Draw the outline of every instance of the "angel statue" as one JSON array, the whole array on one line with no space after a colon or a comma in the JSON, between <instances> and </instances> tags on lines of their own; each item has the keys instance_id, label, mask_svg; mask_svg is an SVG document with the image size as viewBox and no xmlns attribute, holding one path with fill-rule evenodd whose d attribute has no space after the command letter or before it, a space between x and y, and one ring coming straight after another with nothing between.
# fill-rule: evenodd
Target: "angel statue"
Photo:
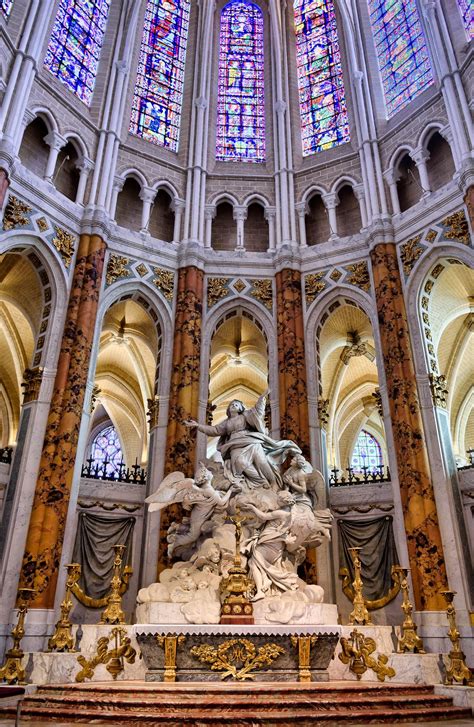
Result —
<instances>
[{"instance_id":1,"label":"angel statue","mask_svg":"<svg viewBox=\"0 0 474 727\"><path fill-rule=\"evenodd\" d=\"M288 455L302 452L294 442L287 440L276 441L268 436L264 421L265 405L268 390L258 398L254 407L246 409L242 401L235 399L230 402L226 411L227 419L214 426L199 423L194 420L185 421L185 425L194 428L210 437L219 436L217 448L223 459L225 477L233 484L245 484L251 489L262 487L278 490L284 488L280 468Z\"/></svg>"},{"instance_id":2,"label":"angel statue","mask_svg":"<svg viewBox=\"0 0 474 727\"><path fill-rule=\"evenodd\" d=\"M324 539L330 540L330 533L333 517L329 509L316 510L318 500L316 490L318 485L324 485L323 475L318 471L313 471L312 467L301 454L297 454L291 459L290 466L283 476L284 483L292 493L295 501L292 510L292 519L290 531L295 537L295 546L303 545L313 547L320 545Z\"/></svg>"},{"instance_id":3,"label":"angel statue","mask_svg":"<svg viewBox=\"0 0 474 727\"><path fill-rule=\"evenodd\" d=\"M225 493L217 491L212 484L213 475L201 461L194 478L185 478L182 472L174 472L165 477L155 493L144 500L149 504L149 512L160 510L172 504L181 503L186 510L191 510L187 526L182 533L180 525L171 526L169 534L168 556L181 555L199 539L205 523L213 516L215 510L222 511L227 507L230 497L241 489L234 485Z\"/></svg>"}]
</instances>

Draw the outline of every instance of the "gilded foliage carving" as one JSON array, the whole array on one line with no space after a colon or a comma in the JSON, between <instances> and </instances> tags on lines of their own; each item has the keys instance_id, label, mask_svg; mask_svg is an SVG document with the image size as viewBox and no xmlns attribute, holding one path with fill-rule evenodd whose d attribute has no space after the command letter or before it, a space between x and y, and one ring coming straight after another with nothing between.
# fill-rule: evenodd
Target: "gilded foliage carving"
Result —
<instances>
[{"instance_id":1,"label":"gilded foliage carving","mask_svg":"<svg viewBox=\"0 0 474 727\"><path fill-rule=\"evenodd\" d=\"M74 252L76 240L75 236L58 226L55 226L55 235L52 240L52 243L60 255L66 268L70 267L71 262Z\"/></svg>"},{"instance_id":2,"label":"gilded foliage carving","mask_svg":"<svg viewBox=\"0 0 474 727\"><path fill-rule=\"evenodd\" d=\"M305 278L305 292L306 304L309 306L316 298L326 287L327 283L323 280L325 273L324 271L315 273L308 274Z\"/></svg>"},{"instance_id":3,"label":"gilded foliage carving","mask_svg":"<svg viewBox=\"0 0 474 727\"><path fill-rule=\"evenodd\" d=\"M159 267L154 267L153 271L156 276L153 281L154 284L160 291L169 302L171 302L173 298L174 286L174 273Z\"/></svg>"},{"instance_id":4,"label":"gilded foliage carving","mask_svg":"<svg viewBox=\"0 0 474 727\"><path fill-rule=\"evenodd\" d=\"M115 254L109 256L106 273L106 284L110 285L120 278L125 278L131 275L130 271L127 267L129 264L129 258Z\"/></svg>"},{"instance_id":5,"label":"gilded foliage carving","mask_svg":"<svg viewBox=\"0 0 474 727\"><path fill-rule=\"evenodd\" d=\"M208 309L212 308L217 303L224 298L229 295L230 291L227 287L230 279L226 277L210 277L207 281L207 305Z\"/></svg>"},{"instance_id":6,"label":"gilded foliage carving","mask_svg":"<svg viewBox=\"0 0 474 727\"><path fill-rule=\"evenodd\" d=\"M221 680L229 676L238 680L255 679L253 672L257 672L270 665L281 655L285 653L284 648L274 643L265 644L257 648L249 639L241 638L234 638L223 642L217 648L207 644L192 647L190 653L202 662L210 664L213 671L222 671Z\"/></svg>"},{"instance_id":7,"label":"gilded foliage carving","mask_svg":"<svg viewBox=\"0 0 474 727\"><path fill-rule=\"evenodd\" d=\"M253 297L265 306L267 309L271 311L273 307L273 296L272 281L269 279L262 279L260 280L253 280L253 287L251 293L252 297Z\"/></svg>"},{"instance_id":8,"label":"gilded foliage carving","mask_svg":"<svg viewBox=\"0 0 474 727\"><path fill-rule=\"evenodd\" d=\"M432 373L429 375L430 385L433 401L436 406L447 409L447 405L449 392L445 375L436 375ZM434 349L433 354L434 356Z\"/></svg>"},{"instance_id":9,"label":"gilded foliage carving","mask_svg":"<svg viewBox=\"0 0 474 727\"><path fill-rule=\"evenodd\" d=\"M362 261L348 266L347 269L351 274L347 279L348 283L357 287L366 292L370 289L370 276L368 266L366 261Z\"/></svg>"},{"instance_id":10,"label":"gilded foliage carving","mask_svg":"<svg viewBox=\"0 0 474 727\"><path fill-rule=\"evenodd\" d=\"M6 231L12 230L17 226L23 226L28 224L29 220L27 216L28 213L32 212L32 208L14 195L10 195L5 209L3 221L3 229Z\"/></svg>"},{"instance_id":11,"label":"gilded foliage carving","mask_svg":"<svg viewBox=\"0 0 474 727\"><path fill-rule=\"evenodd\" d=\"M402 263L405 276L408 277L416 262L422 254L424 248L420 245L421 235L417 235L409 240L400 247L400 256Z\"/></svg>"},{"instance_id":12,"label":"gilded foliage carving","mask_svg":"<svg viewBox=\"0 0 474 727\"><path fill-rule=\"evenodd\" d=\"M463 210L460 210L442 220L441 224L445 227L444 234L444 239L452 240L469 246L470 239L468 223Z\"/></svg>"}]
</instances>

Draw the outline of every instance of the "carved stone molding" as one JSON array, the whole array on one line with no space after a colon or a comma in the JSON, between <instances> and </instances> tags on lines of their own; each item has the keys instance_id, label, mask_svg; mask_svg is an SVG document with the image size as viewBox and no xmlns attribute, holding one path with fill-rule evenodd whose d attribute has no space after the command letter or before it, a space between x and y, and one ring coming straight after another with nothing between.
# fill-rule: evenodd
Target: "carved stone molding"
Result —
<instances>
[{"instance_id":1,"label":"carved stone molding","mask_svg":"<svg viewBox=\"0 0 474 727\"><path fill-rule=\"evenodd\" d=\"M38 399L43 373L43 368L39 367L25 369L23 376L23 382L21 385L23 389L24 396L23 403L25 404Z\"/></svg>"}]
</instances>

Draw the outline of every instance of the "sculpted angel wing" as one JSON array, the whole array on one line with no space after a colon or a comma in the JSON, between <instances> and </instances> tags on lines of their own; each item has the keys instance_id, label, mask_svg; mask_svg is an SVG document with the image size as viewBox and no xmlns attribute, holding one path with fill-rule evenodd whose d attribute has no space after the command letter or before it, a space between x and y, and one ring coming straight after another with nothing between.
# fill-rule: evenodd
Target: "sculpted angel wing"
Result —
<instances>
[{"instance_id":1,"label":"sculpted angel wing","mask_svg":"<svg viewBox=\"0 0 474 727\"><path fill-rule=\"evenodd\" d=\"M190 478L185 478L183 473L179 472L173 472L165 477L158 487L157 491L144 500L149 506L149 512L160 510L171 504L182 502L187 492L189 492L195 481Z\"/></svg>"},{"instance_id":2,"label":"sculpted angel wing","mask_svg":"<svg viewBox=\"0 0 474 727\"><path fill-rule=\"evenodd\" d=\"M321 472L315 469L311 474L307 475L306 480L307 489L313 502L313 506L316 507L318 502L318 495L324 492L325 486L325 481L323 476Z\"/></svg>"}]
</instances>

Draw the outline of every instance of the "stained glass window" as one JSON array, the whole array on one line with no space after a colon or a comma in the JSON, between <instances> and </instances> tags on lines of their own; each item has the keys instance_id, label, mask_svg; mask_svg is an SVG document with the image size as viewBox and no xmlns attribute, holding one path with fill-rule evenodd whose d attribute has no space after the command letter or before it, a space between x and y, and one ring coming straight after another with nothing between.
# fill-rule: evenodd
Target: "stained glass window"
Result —
<instances>
[{"instance_id":1,"label":"stained glass window","mask_svg":"<svg viewBox=\"0 0 474 727\"><path fill-rule=\"evenodd\" d=\"M388 118L392 117L426 89L433 81L431 66L415 0L368 0L370 17L385 97Z\"/></svg>"},{"instance_id":2,"label":"stained glass window","mask_svg":"<svg viewBox=\"0 0 474 727\"><path fill-rule=\"evenodd\" d=\"M1 0L1 11L4 17L8 18L12 8L13 4L13 0Z\"/></svg>"},{"instance_id":3,"label":"stained glass window","mask_svg":"<svg viewBox=\"0 0 474 727\"><path fill-rule=\"evenodd\" d=\"M220 28L220 49L219 58L217 136L216 145L216 159L224 161L261 162L265 161L265 115L264 92L264 51L263 18L261 9L247 0L233 0L222 9Z\"/></svg>"},{"instance_id":4,"label":"stained glass window","mask_svg":"<svg viewBox=\"0 0 474 727\"><path fill-rule=\"evenodd\" d=\"M61 0L48 47L44 65L85 104L89 105L92 98L109 8L110 0Z\"/></svg>"},{"instance_id":5,"label":"stained glass window","mask_svg":"<svg viewBox=\"0 0 474 727\"><path fill-rule=\"evenodd\" d=\"M350 138L340 53L333 0L294 0L294 15L296 42L298 85L303 157L348 142Z\"/></svg>"},{"instance_id":6,"label":"stained glass window","mask_svg":"<svg viewBox=\"0 0 474 727\"><path fill-rule=\"evenodd\" d=\"M183 93L185 62L190 6L189 0L148 0L146 8L143 33L131 117L130 132L158 145L177 151L178 145Z\"/></svg>"},{"instance_id":7,"label":"stained glass window","mask_svg":"<svg viewBox=\"0 0 474 727\"><path fill-rule=\"evenodd\" d=\"M91 448L91 455L94 465L98 464L101 465L107 460L105 468L105 474L109 476L120 474L120 465L123 460L123 456L120 441L117 432L111 424L100 431L93 440Z\"/></svg>"},{"instance_id":8,"label":"stained glass window","mask_svg":"<svg viewBox=\"0 0 474 727\"><path fill-rule=\"evenodd\" d=\"M474 6L472 0L458 0L458 4L461 12L464 23L468 35L472 40L474 37Z\"/></svg>"},{"instance_id":9,"label":"stained glass window","mask_svg":"<svg viewBox=\"0 0 474 727\"><path fill-rule=\"evenodd\" d=\"M362 429L357 439L353 452L351 462L351 467L357 472L364 472L363 468L367 466L367 471L371 472L376 471L383 465L383 460L381 448L378 442L372 434Z\"/></svg>"}]
</instances>

